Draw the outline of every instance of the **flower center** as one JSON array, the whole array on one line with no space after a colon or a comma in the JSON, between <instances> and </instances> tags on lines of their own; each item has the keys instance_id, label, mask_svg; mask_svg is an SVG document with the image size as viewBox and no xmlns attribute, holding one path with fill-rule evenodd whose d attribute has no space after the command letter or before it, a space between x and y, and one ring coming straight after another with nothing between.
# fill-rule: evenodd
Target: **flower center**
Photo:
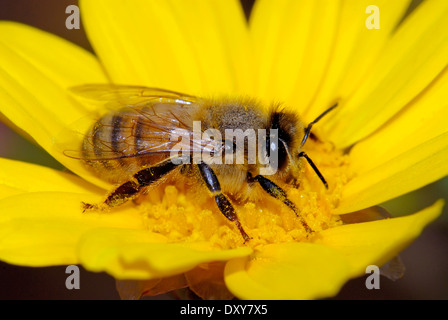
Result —
<instances>
[{"instance_id":1,"label":"flower center","mask_svg":"<svg viewBox=\"0 0 448 320\"><path fill-rule=\"evenodd\" d=\"M141 205L145 224L148 230L166 236L170 242L180 242L207 241L217 248L227 249L245 245L253 247L264 244L295 241L309 241L318 232L341 224L340 217L332 213L340 198L343 185L349 180L348 157L328 143L324 142L307 141L306 151L327 181L329 186L328 191L315 173L305 162L301 167L301 177L298 182L298 186L283 184L279 185L286 191L289 198L300 211L300 213L314 233L307 232L294 212L280 201L270 197L262 190L257 193L263 195L260 200L237 203L231 199L243 228L252 239L245 243L234 222L229 221L219 210L213 198L204 186L190 186L170 184L162 184L148 194L148 200Z\"/></svg>"}]
</instances>

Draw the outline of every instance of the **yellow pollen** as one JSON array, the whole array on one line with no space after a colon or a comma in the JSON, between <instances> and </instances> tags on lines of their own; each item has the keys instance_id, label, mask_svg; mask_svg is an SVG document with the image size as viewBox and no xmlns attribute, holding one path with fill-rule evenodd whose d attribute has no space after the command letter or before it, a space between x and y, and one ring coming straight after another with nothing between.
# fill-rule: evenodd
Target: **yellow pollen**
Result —
<instances>
[{"instance_id":1,"label":"yellow pollen","mask_svg":"<svg viewBox=\"0 0 448 320\"><path fill-rule=\"evenodd\" d=\"M309 226L315 232L310 234L305 230L299 219L291 209L277 200L268 196L256 202L237 203L231 199L243 228L252 239L245 243L234 222L227 220L217 207L213 198L204 186L190 187L161 184L156 190L151 190L149 199L141 205L145 225L148 230L166 236L170 242L184 242L207 241L217 248L228 249L244 245L254 247L265 244L298 241L310 241L319 231L336 226L342 223L337 215L332 213L340 198L342 187L350 179L348 157L328 143L310 141L307 145L306 151L327 180L329 187L328 191L312 169L304 162L301 168L301 177L298 182L300 186L280 185L286 192L290 200L294 203Z\"/></svg>"}]
</instances>

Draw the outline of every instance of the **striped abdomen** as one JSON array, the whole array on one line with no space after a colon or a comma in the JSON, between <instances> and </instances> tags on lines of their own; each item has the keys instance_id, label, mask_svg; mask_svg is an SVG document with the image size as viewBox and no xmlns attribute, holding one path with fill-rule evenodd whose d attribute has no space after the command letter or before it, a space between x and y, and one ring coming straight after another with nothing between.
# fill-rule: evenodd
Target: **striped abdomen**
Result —
<instances>
[{"instance_id":1,"label":"striped abdomen","mask_svg":"<svg viewBox=\"0 0 448 320\"><path fill-rule=\"evenodd\" d=\"M132 175L145 167L156 164L168 158L173 146L178 142L170 140L171 133L180 128L189 128L191 120L185 106L181 105L169 105L160 103L142 107L132 107L108 113L96 122L84 139L82 147L83 159L102 179L114 183L118 183L129 180Z\"/></svg>"}]
</instances>

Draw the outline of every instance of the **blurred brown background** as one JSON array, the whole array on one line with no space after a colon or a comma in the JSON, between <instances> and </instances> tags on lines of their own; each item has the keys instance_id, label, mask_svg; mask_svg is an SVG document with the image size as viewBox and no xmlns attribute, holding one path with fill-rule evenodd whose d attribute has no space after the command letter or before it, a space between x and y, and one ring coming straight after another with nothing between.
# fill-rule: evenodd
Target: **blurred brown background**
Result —
<instances>
[{"instance_id":1,"label":"blurred brown background","mask_svg":"<svg viewBox=\"0 0 448 320\"><path fill-rule=\"evenodd\" d=\"M400 255L406 267L406 275L395 283L386 278L381 278L381 290L366 290L364 277L350 281L335 299L448 299L448 211L445 207L444 214L424 231L422 235ZM68 290L65 286L66 277L65 270L66 266L43 268L29 268L13 266L0 261L0 299L118 299L119 297L115 289L115 280L106 274L91 273L81 268L80 290ZM75 0L0 0L0 20L10 20L19 21L59 35L89 50L92 49L85 35L82 25L80 30L68 30L65 26L66 15L65 10L68 5L77 4ZM39 164L60 169L60 165L40 148L25 140L0 122L0 156ZM415 212L433 203L436 199L444 198L448 201L448 177L422 189L384 204L392 214L407 214ZM241 0L248 13L254 0ZM419 0L413 2L412 7L418 6Z\"/></svg>"}]
</instances>

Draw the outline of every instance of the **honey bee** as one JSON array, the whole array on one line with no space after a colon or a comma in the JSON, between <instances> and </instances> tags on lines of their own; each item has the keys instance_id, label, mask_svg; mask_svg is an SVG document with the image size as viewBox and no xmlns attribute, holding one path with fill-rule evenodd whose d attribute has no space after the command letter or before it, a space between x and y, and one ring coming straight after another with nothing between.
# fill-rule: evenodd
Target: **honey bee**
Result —
<instances>
[{"instance_id":1,"label":"honey bee","mask_svg":"<svg viewBox=\"0 0 448 320\"><path fill-rule=\"evenodd\" d=\"M167 90L135 86L92 84L71 88L76 95L104 103L108 111L95 122L84 136L81 147L64 150L66 156L82 160L99 178L118 185L115 189L108 193L104 202L97 204L82 203L84 211L118 206L130 200L135 200L158 182L182 177L203 185L215 200L217 207L226 218L235 224L245 242L250 239L239 219L231 201L242 202L255 199L264 193L280 201L294 212L307 232L313 232L293 202L289 200L287 194L275 181L294 183L300 180L301 158L305 159L328 189L326 180L302 147L310 136L312 126L333 109L337 104L328 109L306 127L297 114L275 107L266 110L256 101L249 99L207 99ZM247 143L239 144L235 136L227 137L228 130L240 130L245 133L250 131L266 133L261 153L265 155L276 155L275 162L249 161L249 144L257 136L245 135ZM202 132L214 129L214 137L198 133L194 123L200 123ZM213 156L213 161L206 161L196 156L205 153ZM237 164L231 161L238 152L245 160ZM268 178L264 172L272 172Z\"/></svg>"}]
</instances>

